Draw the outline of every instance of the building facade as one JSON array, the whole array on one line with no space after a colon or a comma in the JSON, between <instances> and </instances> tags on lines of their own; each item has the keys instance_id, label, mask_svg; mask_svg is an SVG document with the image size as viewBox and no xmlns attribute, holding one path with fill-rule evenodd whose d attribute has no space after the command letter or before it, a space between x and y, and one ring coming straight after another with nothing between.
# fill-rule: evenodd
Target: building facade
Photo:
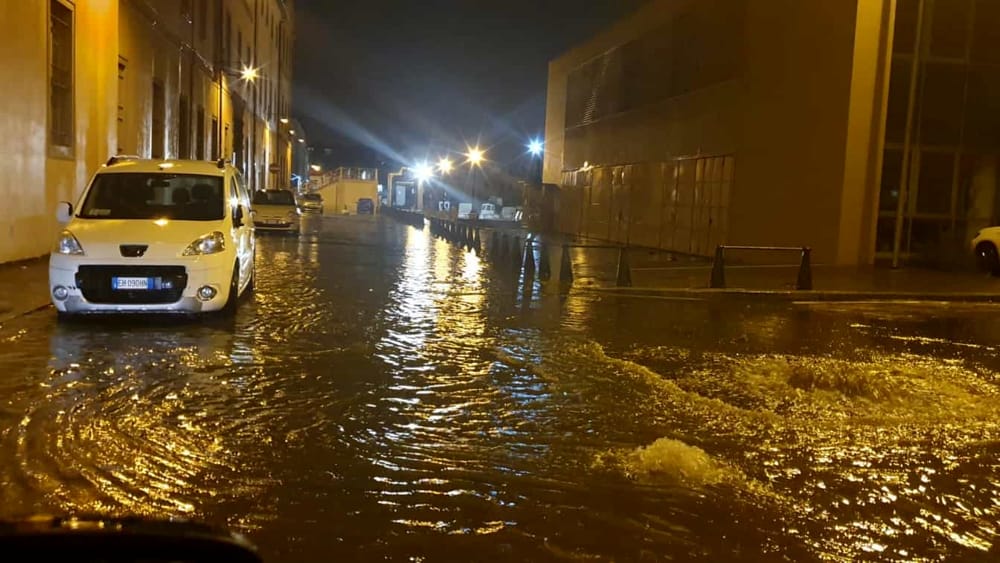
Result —
<instances>
[{"instance_id":1,"label":"building facade","mask_svg":"<svg viewBox=\"0 0 1000 563\"><path fill-rule=\"evenodd\" d=\"M557 206L559 230L696 255L711 255L717 244L811 246L818 261L841 264L869 264L881 259L951 265L969 255L967 242L980 227L997 221L996 164L1000 134L1000 67L992 60L1000 57L1000 0L652 0L632 15L550 63L544 180L561 186Z\"/></svg>"},{"instance_id":2,"label":"building facade","mask_svg":"<svg viewBox=\"0 0 1000 563\"><path fill-rule=\"evenodd\" d=\"M290 117L294 7L292 0L29 0L1 3L0 17L7 29L0 51L0 79L7 85L0 97L0 155L0 195L9 203L0 209L0 263L47 254L57 227L52 210L60 199L74 201L98 167L115 153L152 158L230 159L239 166L253 188L288 187L291 173Z\"/></svg>"}]
</instances>

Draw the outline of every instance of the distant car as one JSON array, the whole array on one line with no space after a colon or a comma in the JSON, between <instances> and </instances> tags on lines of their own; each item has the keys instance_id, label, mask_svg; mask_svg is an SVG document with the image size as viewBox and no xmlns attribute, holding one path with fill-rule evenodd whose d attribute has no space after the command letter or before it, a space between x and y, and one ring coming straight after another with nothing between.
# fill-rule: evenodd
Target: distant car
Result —
<instances>
[{"instance_id":1,"label":"distant car","mask_svg":"<svg viewBox=\"0 0 1000 563\"><path fill-rule=\"evenodd\" d=\"M971 247L976 257L978 267L982 270L996 276L1000 276L1000 253L997 252L1000 247L1000 227L987 227L979 231L971 243Z\"/></svg>"},{"instance_id":2,"label":"distant car","mask_svg":"<svg viewBox=\"0 0 1000 563\"><path fill-rule=\"evenodd\" d=\"M288 190L263 190L254 192L253 198L254 224L256 231L274 231L296 233L300 232L300 221L301 211L297 204L293 193Z\"/></svg>"},{"instance_id":3,"label":"distant car","mask_svg":"<svg viewBox=\"0 0 1000 563\"><path fill-rule=\"evenodd\" d=\"M57 220L63 226L50 257L49 278L51 300L61 317L82 313L199 312L219 311L234 312L241 293L253 289L255 243L253 229L249 226L250 201L238 169L225 163L172 160L146 160L122 157L112 159L97 172L75 206L68 202L58 203Z\"/></svg>"},{"instance_id":4,"label":"distant car","mask_svg":"<svg viewBox=\"0 0 1000 563\"><path fill-rule=\"evenodd\" d=\"M324 204L322 196L317 193L307 193L302 196L301 201L301 206L303 211L312 212L318 212L322 214L324 210Z\"/></svg>"},{"instance_id":5,"label":"distant car","mask_svg":"<svg viewBox=\"0 0 1000 563\"><path fill-rule=\"evenodd\" d=\"M373 199L368 198L363 198L358 200L357 205L357 214L362 215L370 215L374 214L374 210L375 208Z\"/></svg>"}]
</instances>

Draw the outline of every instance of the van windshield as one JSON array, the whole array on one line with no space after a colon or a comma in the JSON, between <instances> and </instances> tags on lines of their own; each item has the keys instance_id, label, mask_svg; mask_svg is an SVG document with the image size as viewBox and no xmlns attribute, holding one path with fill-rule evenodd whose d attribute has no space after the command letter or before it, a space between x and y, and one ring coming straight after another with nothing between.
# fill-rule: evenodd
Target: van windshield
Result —
<instances>
[{"instance_id":1,"label":"van windshield","mask_svg":"<svg viewBox=\"0 0 1000 563\"><path fill-rule=\"evenodd\" d=\"M266 191L256 191L253 197L253 203L256 205L268 205L291 206L296 206L294 195L289 190L268 190Z\"/></svg>"},{"instance_id":2,"label":"van windshield","mask_svg":"<svg viewBox=\"0 0 1000 563\"><path fill-rule=\"evenodd\" d=\"M222 220L225 212L222 177L184 174L140 173L110 173L97 175L78 216L93 219L163 219L202 221Z\"/></svg>"}]
</instances>

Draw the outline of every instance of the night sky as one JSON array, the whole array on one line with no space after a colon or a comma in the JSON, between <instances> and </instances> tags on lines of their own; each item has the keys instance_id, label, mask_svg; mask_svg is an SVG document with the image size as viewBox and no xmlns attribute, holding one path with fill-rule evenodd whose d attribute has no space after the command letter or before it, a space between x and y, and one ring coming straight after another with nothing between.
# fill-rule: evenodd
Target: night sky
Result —
<instances>
[{"instance_id":1,"label":"night sky","mask_svg":"<svg viewBox=\"0 0 1000 563\"><path fill-rule=\"evenodd\" d=\"M311 146L334 150L313 152L326 165L369 165L435 158L448 149L458 150L480 139L495 160L516 158L528 138L543 135L548 62L640 5L644 0L297 0L297 21L294 114L303 124Z\"/></svg>"}]
</instances>

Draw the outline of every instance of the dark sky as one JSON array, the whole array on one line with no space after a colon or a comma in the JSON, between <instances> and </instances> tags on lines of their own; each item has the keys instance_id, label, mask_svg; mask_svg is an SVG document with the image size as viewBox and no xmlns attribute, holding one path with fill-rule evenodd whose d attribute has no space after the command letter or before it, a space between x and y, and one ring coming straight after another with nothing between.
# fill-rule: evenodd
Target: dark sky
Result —
<instances>
[{"instance_id":1,"label":"dark sky","mask_svg":"<svg viewBox=\"0 0 1000 563\"><path fill-rule=\"evenodd\" d=\"M304 125L311 146L335 148L326 164L370 164L374 158L405 161L434 157L448 149L459 150L480 139L496 158L511 158L529 137L543 134L548 62L643 3L637 0L297 0L294 113Z\"/></svg>"}]
</instances>

